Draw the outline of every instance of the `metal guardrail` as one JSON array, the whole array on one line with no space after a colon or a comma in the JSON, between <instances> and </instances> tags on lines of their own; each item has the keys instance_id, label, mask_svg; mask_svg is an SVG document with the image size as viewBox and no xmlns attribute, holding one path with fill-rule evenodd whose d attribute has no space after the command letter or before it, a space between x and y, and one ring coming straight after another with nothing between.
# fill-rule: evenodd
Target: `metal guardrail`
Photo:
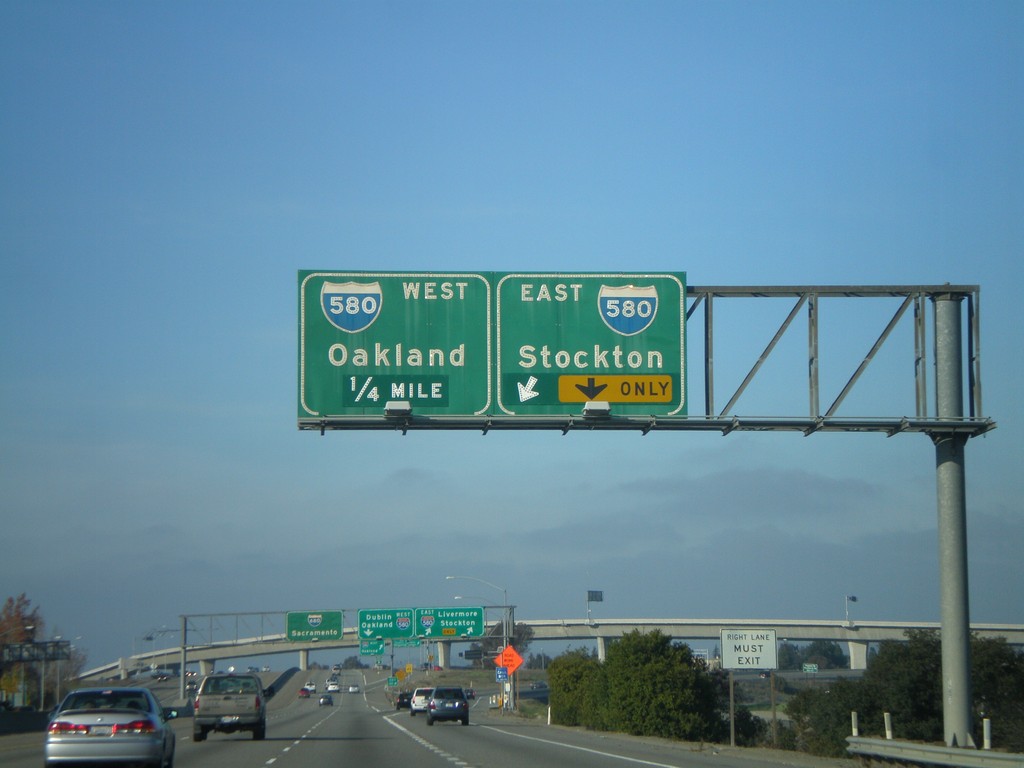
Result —
<instances>
[{"instance_id":1,"label":"metal guardrail","mask_svg":"<svg viewBox=\"0 0 1024 768\"><path fill-rule=\"evenodd\" d=\"M951 766L957 768L1024 768L1024 754L1009 753L922 744L885 739L849 736L847 740L848 744L847 751L853 755L885 759L911 765L938 766Z\"/></svg>"}]
</instances>

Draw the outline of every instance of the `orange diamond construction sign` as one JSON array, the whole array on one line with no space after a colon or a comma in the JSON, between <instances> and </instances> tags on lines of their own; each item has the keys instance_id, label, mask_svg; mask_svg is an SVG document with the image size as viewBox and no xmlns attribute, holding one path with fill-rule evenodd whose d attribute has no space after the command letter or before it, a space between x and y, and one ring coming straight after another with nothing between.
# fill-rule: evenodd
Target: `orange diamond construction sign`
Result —
<instances>
[{"instance_id":1,"label":"orange diamond construction sign","mask_svg":"<svg viewBox=\"0 0 1024 768\"><path fill-rule=\"evenodd\" d=\"M494 659L495 666L507 668L509 674L514 673L523 663L523 659L513 646L507 645Z\"/></svg>"}]
</instances>

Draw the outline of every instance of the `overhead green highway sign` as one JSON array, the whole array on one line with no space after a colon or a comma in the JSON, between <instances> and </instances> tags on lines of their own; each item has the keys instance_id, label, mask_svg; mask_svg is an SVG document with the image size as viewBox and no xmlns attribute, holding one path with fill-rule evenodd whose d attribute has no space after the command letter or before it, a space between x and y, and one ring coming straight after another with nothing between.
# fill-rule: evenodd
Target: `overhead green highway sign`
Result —
<instances>
[{"instance_id":1,"label":"overhead green highway sign","mask_svg":"<svg viewBox=\"0 0 1024 768\"><path fill-rule=\"evenodd\" d=\"M341 639L343 635L343 611L319 611L317 612L288 612L286 616L286 636L289 641L335 640Z\"/></svg>"},{"instance_id":2,"label":"overhead green highway sign","mask_svg":"<svg viewBox=\"0 0 1024 768\"><path fill-rule=\"evenodd\" d=\"M436 608L416 608L416 634L429 639L451 639L463 637L481 637L484 633L484 609L480 607L469 607L449 608L440 607Z\"/></svg>"},{"instance_id":3,"label":"overhead green highway sign","mask_svg":"<svg viewBox=\"0 0 1024 768\"><path fill-rule=\"evenodd\" d=\"M360 639L376 639L409 638L414 637L414 609L408 608L400 609L362 609L358 611L358 630Z\"/></svg>"},{"instance_id":4,"label":"overhead green highway sign","mask_svg":"<svg viewBox=\"0 0 1024 768\"><path fill-rule=\"evenodd\" d=\"M299 272L299 423L301 428L343 421L358 426L362 419L467 417L494 418L580 415L589 402L603 403L606 416L685 416L687 412L685 360L686 273L408 273L304 270Z\"/></svg>"},{"instance_id":5,"label":"overhead green highway sign","mask_svg":"<svg viewBox=\"0 0 1024 768\"><path fill-rule=\"evenodd\" d=\"M491 407L491 287L486 275L457 273L403 273L299 271L299 418L338 415L383 416L388 401L407 402L417 414L483 414Z\"/></svg>"},{"instance_id":6,"label":"overhead green highway sign","mask_svg":"<svg viewBox=\"0 0 1024 768\"><path fill-rule=\"evenodd\" d=\"M593 400L609 403L611 414L686 415L685 344L686 296L685 273L622 273L596 274L511 273L498 276L495 281L496 313L496 360L497 406L501 413L515 415L579 413L584 404Z\"/></svg>"}]
</instances>

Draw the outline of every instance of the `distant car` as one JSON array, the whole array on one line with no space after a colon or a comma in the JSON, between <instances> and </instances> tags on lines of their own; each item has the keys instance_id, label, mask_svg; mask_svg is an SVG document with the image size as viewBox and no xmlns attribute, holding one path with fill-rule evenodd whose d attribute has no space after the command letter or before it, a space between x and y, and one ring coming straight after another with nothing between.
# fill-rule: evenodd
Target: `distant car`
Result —
<instances>
[{"instance_id":1,"label":"distant car","mask_svg":"<svg viewBox=\"0 0 1024 768\"><path fill-rule=\"evenodd\" d=\"M332 667L332 672L335 673L340 673L342 668L340 664L334 664Z\"/></svg>"},{"instance_id":2,"label":"distant car","mask_svg":"<svg viewBox=\"0 0 1024 768\"><path fill-rule=\"evenodd\" d=\"M305 689L312 693L316 693L316 685L314 681L308 681L304 687Z\"/></svg>"},{"instance_id":3,"label":"distant car","mask_svg":"<svg viewBox=\"0 0 1024 768\"><path fill-rule=\"evenodd\" d=\"M348 687L348 692L351 694L359 694L361 691L359 684L353 684Z\"/></svg>"},{"instance_id":4,"label":"distant car","mask_svg":"<svg viewBox=\"0 0 1024 768\"><path fill-rule=\"evenodd\" d=\"M472 688L466 688L465 691L466 698L471 700L476 698L475 690Z\"/></svg>"},{"instance_id":5,"label":"distant car","mask_svg":"<svg viewBox=\"0 0 1024 768\"><path fill-rule=\"evenodd\" d=\"M411 704L412 693L405 691L398 693L395 702L395 706L396 710L403 709L403 708L410 709Z\"/></svg>"},{"instance_id":6,"label":"distant car","mask_svg":"<svg viewBox=\"0 0 1024 768\"><path fill-rule=\"evenodd\" d=\"M529 685L530 690L539 690L548 688L546 682L542 681L532 681Z\"/></svg>"},{"instance_id":7,"label":"distant car","mask_svg":"<svg viewBox=\"0 0 1024 768\"><path fill-rule=\"evenodd\" d=\"M164 708L147 688L87 688L73 691L59 705L48 724L44 753L45 765L49 767L76 762L101 763L137 763L163 768L172 768L175 751L175 734L168 721L178 716L176 710Z\"/></svg>"},{"instance_id":8,"label":"distant car","mask_svg":"<svg viewBox=\"0 0 1024 768\"><path fill-rule=\"evenodd\" d=\"M413 693L410 702L410 715L414 717L417 712L427 713L429 701L433 692L433 688L416 688Z\"/></svg>"},{"instance_id":9,"label":"distant car","mask_svg":"<svg viewBox=\"0 0 1024 768\"><path fill-rule=\"evenodd\" d=\"M298 697L307 699L310 698L310 691L305 687L300 689L298 693Z\"/></svg>"},{"instance_id":10,"label":"distant car","mask_svg":"<svg viewBox=\"0 0 1024 768\"><path fill-rule=\"evenodd\" d=\"M434 689L428 704L427 719L427 725L433 725L436 720L460 720L465 727L469 724L469 704L464 692L461 688L447 687L439 687Z\"/></svg>"},{"instance_id":11,"label":"distant car","mask_svg":"<svg viewBox=\"0 0 1024 768\"><path fill-rule=\"evenodd\" d=\"M331 681L326 684L325 691L328 693L335 693L340 692L341 688L339 683L335 681Z\"/></svg>"},{"instance_id":12,"label":"distant car","mask_svg":"<svg viewBox=\"0 0 1024 768\"><path fill-rule=\"evenodd\" d=\"M333 706L334 702L333 698L330 694L326 694L321 695L319 699L319 706Z\"/></svg>"}]
</instances>

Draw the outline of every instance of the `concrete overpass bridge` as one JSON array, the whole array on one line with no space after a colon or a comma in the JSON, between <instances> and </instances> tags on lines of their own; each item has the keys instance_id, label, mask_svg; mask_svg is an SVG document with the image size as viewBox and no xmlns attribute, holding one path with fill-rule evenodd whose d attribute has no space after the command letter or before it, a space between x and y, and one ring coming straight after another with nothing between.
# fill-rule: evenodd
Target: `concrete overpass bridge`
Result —
<instances>
[{"instance_id":1,"label":"concrete overpass bridge","mask_svg":"<svg viewBox=\"0 0 1024 768\"><path fill-rule=\"evenodd\" d=\"M718 643L724 629L774 629L779 641L806 642L821 640L845 644L852 669L866 669L869 644L885 641L903 641L908 630L940 630L939 622L902 622L764 619L651 619L558 619L520 620L515 623L528 625L534 631L534 641L566 641L595 642L599 658L603 660L608 642L636 630L646 633L658 631L680 641L704 641ZM140 668L184 668L186 664L199 662L201 674L213 672L216 661L287 653L298 654L297 666L304 671L308 668L309 652L330 649L358 648L361 640L356 627L345 627L342 638L334 640L288 641L283 633L263 634L251 637L157 649L122 658L84 673L81 679L124 678ZM1024 646L1024 624L971 623L971 632L982 638L1004 638L1012 645ZM426 639L422 642L436 643L438 664L448 668L453 645L477 642L477 638Z\"/></svg>"}]
</instances>

